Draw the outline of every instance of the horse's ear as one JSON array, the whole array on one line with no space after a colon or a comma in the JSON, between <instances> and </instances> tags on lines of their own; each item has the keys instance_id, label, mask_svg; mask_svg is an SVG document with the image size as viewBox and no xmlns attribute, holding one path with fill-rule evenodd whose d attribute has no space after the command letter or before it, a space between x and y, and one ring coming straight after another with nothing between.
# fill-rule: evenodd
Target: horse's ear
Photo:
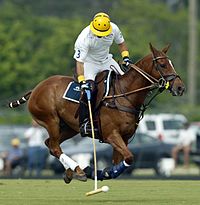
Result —
<instances>
[{"instance_id":1,"label":"horse's ear","mask_svg":"<svg viewBox=\"0 0 200 205\"><path fill-rule=\"evenodd\" d=\"M149 43L150 49L153 53L153 49L154 49L151 43Z\"/></svg>"},{"instance_id":2,"label":"horse's ear","mask_svg":"<svg viewBox=\"0 0 200 205\"><path fill-rule=\"evenodd\" d=\"M156 56L156 52L158 52L156 48L151 45L153 44L149 43L150 49L154 56Z\"/></svg>"},{"instance_id":3,"label":"horse's ear","mask_svg":"<svg viewBox=\"0 0 200 205\"><path fill-rule=\"evenodd\" d=\"M169 44L164 48L163 47L162 52L164 52L166 54L169 49L171 45Z\"/></svg>"}]
</instances>

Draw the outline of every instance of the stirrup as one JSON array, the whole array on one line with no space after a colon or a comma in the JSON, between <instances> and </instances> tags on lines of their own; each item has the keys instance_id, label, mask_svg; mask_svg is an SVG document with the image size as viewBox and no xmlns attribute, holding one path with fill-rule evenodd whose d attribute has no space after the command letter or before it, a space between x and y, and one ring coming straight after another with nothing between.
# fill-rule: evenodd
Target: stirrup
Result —
<instances>
[{"instance_id":1,"label":"stirrup","mask_svg":"<svg viewBox=\"0 0 200 205\"><path fill-rule=\"evenodd\" d=\"M92 136L92 132L91 125L89 120L86 121L80 125L80 133L82 137L83 137L90 136L88 137ZM96 128L94 128L94 133L98 133L98 129Z\"/></svg>"}]
</instances>

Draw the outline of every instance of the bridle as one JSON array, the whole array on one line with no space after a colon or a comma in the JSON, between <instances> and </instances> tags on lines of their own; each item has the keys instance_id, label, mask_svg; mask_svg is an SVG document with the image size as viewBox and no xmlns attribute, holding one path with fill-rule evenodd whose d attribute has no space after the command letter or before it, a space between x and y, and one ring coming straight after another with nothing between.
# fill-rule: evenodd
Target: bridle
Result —
<instances>
[{"instance_id":1,"label":"bridle","mask_svg":"<svg viewBox=\"0 0 200 205\"><path fill-rule=\"evenodd\" d=\"M168 89L170 92L172 88L175 80L176 78L180 78L180 76L175 73L170 74L166 75L163 74L162 67L158 62L159 59L168 59L168 60L172 66L171 62L167 56L162 56L154 57L154 55L152 60L153 62L153 68L154 68L159 72L160 76L160 78L158 79L154 78L154 77L143 70L134 64L130 64L128 65L129 69L133 69L139 73L152 84L132 91L126 92L124 92L120 94L110 96L106 96L102 99L108 99L122 97L127 96L133 94L137 92L143 91L149 89L154 89L159 88L161 92L162 91L166 89ZM172 81L171 85L170 86L169 82Z\"/></svg>"},{"instance_id":2,"label":"bridle","mask_svg":"<svg viewBox=\"0 0 200 205\"><path fill-rule=\"evenodd\" d=\"M105 96L102 100L104 106L106 106L110 108L115 108L121 111L130 113L138 116L138 124L139 122L143 117L145 111L151 102L158 94L162 93L166 89L172 92L173 85L176 78L180 78L180 76L175 73L165 75L163 72L163 66L165 65L161 65L158 61L158 60L163 59L168 59L168 60L172 67L173 67L172 63L171 62L168 58L167 56L160 56L156 57L152 57L153 66L152 70L155 69L157 70L161 78L157 79L134 64L129 64L128 67L129 69L133 69L141 75L148 81L150 82L150 85L134 90L127 92L123 92L122 87L121 85L120 87L120 81L116 78L120 88L121 93L117 95L113 93L113 94L109 96ZM146 91L144 90L151 91L155 89L157 89L157 92L149 99L147 103L142 104L139 108L132 107L132 108L121 105L117 102L116 98L123 97L129 101L130 101L128 97L128 96L137 92ZM106 99L112 99L112 101L107 103ZM171 85L170 84L170 80L171 82L172 80Z\"/></svg>"},{"instance_id":3,"label":"bridle","mask_svg":"<svg viewBox=\"0 0 200 205\"><path fill-rule=\"evenodd\" d=\"M164 87L169 90L171 91L172 88L175 80L177 78L181 79L180 78L180 76L175 73L170 74L166 75L164 75L162 70L163 68L158 62L158 60L163 59L168 59L168 60L172 67L173 67L173 66L170 59L169 60L168 56L162 56L154 57L153 55L153 63L155 67L155 68L159 73L161 77L159 80L159 82L160 86L164 88ZM171 85L170 86L169 82L172 81Z\"/></svg>"}]
</instances>

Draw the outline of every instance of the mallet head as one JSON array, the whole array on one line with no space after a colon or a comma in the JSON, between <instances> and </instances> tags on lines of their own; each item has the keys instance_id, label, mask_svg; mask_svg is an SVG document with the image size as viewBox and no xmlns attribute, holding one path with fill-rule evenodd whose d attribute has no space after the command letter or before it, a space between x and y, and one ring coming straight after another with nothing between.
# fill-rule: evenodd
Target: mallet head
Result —
<instances>
[{"instance_id":1,"label":"mallet head","mask_svg":"<svg viewBox=\"0 0 200 205\"><path fill-rule=\"evenodd\" d=\"M100 188L86 193L86 196L89 196L103 192L104 192L104 193L109 191L109 187L108 186L104 186Z\"/></svg>"}]
</instances>

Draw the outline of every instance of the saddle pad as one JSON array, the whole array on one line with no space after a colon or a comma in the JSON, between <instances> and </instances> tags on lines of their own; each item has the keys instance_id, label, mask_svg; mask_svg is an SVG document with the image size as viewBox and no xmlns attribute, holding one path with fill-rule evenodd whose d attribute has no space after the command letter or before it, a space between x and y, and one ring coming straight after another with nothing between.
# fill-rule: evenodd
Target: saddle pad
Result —
<instances>
[{"instance_id":1,"label":"saddle pad","mask_svg":"<svg viewBox=\"0 0 200 205\"><path fill-rule=\"evenodd\" d=\"M78 82L73 81L71 82L70 82L66 89L64 93L63 98L73 102L79 103L79 101L81 93L80 86ZM104 95L103 97L107 96L109 93L110 86L111 82L111 75L112 71L109 71L107 75L105 80L104 81Z\"/></svg>"},{"instance_id":2,"label":"saddle pad","mask_svg":"<svg viewBox=\"0 0 200 205\"><path fill-rule=\"evenodd\" d=\"M66 91L64 93L63 98L73 102L79 103L80 96L81 92L79 83L78 82L74 82L74 80L72 83L71 81L67 87Z\"/></svg>"}]
</instances>

